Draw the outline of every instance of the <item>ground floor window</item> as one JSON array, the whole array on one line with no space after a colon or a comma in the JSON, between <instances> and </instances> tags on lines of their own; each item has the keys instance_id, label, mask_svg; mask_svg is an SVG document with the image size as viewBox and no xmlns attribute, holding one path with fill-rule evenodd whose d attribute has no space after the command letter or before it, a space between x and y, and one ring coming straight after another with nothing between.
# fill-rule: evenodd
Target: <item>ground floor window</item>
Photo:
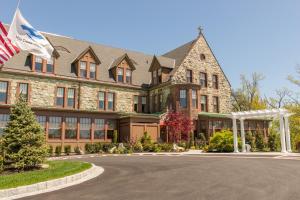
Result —
<instances>
[{"instance_id":1,"label":"ground floor window","mask_svg":"<svg viewBox=\"0 0 300 200\"><path fill-rule=\"evenodd\" d=\"M113 133L116 128L116 120L107 120L107 137L108 139L112 139L113 137Z\"/></svg>"},{"instance_id":2,"label":"ground floor window","mask_svg":"<svg viewBox=\"0 0 300 200\"><path fill-rule=\"evenodd\" d=\"M80 118L80 138L83 139L91 139L91 119L89 118Z\"/></svg>"},{"instance_id":3,"label":"ground floor window","mask_svg":"<svg viewBox=\"0 0 300 200\"><path fill-rule=\"evenodd\" d=\"M103 119L95 119L95 124L94 135L94 139L105 139L105 120Z\"/></svg>"},{"instance_id":4,"label":"ground floor window","mask_svg":"<svg viewBox=\"0 0 300 200\"><path fill-rule=\"evenodd\" d=\"M0 136L2 136L5 128L7 124L7 123L9 120L9 115L7 114L0 114Z\"/></svg>"},{"instance_id":5,"label":"ground floor window","mask_svg":"<svg viewBox=\"0 0 300 200\"><path fill-rule=\"evenodd\" d=\"M76 139L77 137L77 118L73 117L69 117L65 118L65 138L68 139Z\"/></svg>"},{"instance_id":6,"label":"ground floor window","mask_svg":"<svg viewBox=\"0 0 300 200\"><path fill-rule=\"evenodd\" d=\"M37 116L37 120L41 127L45 130L46 130L46 123L47 119L46 121L46 116Z\"/></svg>"},{"instance_id":7,"label":"ground floor window","mask_svg":"<svg viewBox=\"0 0 300 200\"><path fill-rule=\"evenodd\" d=\"M61 139L62 125L62 117L49 117L49 121L48 136L49 139Z\"/></svg>"}]
</instances>

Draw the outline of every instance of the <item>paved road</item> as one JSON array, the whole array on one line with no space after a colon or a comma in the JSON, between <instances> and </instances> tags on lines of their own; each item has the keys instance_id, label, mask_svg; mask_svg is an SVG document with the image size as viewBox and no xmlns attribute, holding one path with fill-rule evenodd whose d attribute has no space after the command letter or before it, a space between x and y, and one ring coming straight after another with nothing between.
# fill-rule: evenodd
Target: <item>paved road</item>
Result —
<instances>
[{"instance_id":1,"label":"paved road","mask_svg":"<svg viewBox=\"0 0 300 200\"><path fill-rule=\"evenodd\" d=\"M104 174L99 177L81 184L53 192L30 197L23 199L30 200L161 200L180 200L184 199L193 200L256 200L263 200L267 199L274 200L291 200L300 199L300 160L285 160L270 158L247 158L225 157L180 156L107 156L109 157L84 158L84 160L103 166L105 170Z\"/></svg>"}]
</instances>

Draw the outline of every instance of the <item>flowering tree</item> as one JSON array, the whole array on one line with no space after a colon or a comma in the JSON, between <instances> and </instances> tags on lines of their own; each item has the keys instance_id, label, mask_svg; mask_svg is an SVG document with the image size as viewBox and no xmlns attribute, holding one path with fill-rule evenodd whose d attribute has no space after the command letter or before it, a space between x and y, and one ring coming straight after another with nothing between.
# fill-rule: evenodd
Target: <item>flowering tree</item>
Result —
<instances>
[{"instance_id":1,"label":"flowering tree","mask_svg":"<svg viewBox=\"0 0 300 200\"><path fill-rule=\"evenodd\" d=\"M168 112L164 120L164 123L167 129L168 134L168 138L173 142L177 142L182 139L187 140L189 139L189 134L192 129L192 121L182 113L174 112Z\"/></svg>"}]
</instances>

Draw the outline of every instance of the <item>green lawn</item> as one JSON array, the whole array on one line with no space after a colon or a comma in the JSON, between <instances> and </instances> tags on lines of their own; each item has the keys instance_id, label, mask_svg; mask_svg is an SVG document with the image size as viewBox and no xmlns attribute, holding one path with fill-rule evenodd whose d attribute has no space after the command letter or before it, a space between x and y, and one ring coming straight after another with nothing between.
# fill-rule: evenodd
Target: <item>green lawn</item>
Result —
<instances>
[{"instance_id":1,"label":"green lawn","mask_svg":"<svg viewBox=\"0 0 300 200\"><path fill-rule=\"evenodd\" d=\"M48 161L47 164L49 164L49 168L33 171L29 171L18 173L11 174L7 175L0 175L0 189L14 188L15 187L21 186L28 185L49 180L63 177L78 173L90 168L92 165L89 163L74 161Z\"/></svg>"}]
</instances>

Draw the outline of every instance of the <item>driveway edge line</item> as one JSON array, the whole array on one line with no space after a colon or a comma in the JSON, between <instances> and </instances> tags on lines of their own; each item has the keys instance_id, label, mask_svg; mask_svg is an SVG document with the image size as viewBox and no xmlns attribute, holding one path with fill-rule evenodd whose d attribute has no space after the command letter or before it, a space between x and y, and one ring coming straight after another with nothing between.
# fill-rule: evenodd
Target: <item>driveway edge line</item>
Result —
<instances>
[{"instance_id":1,"label":"driveway edge line","mask_svg":"<svg viewBox=\"0 0 300 200\"><path fill-rule=\"evenodd\" d=\"M50 192L64 188L79 184L94 178L100 175L104 172L104 168L92 164L91 168L79 173L61 178L38 183L9 189L0 190L0 200L9 200L21 198L34 195Z\"/></svg>"}]
</instances>

